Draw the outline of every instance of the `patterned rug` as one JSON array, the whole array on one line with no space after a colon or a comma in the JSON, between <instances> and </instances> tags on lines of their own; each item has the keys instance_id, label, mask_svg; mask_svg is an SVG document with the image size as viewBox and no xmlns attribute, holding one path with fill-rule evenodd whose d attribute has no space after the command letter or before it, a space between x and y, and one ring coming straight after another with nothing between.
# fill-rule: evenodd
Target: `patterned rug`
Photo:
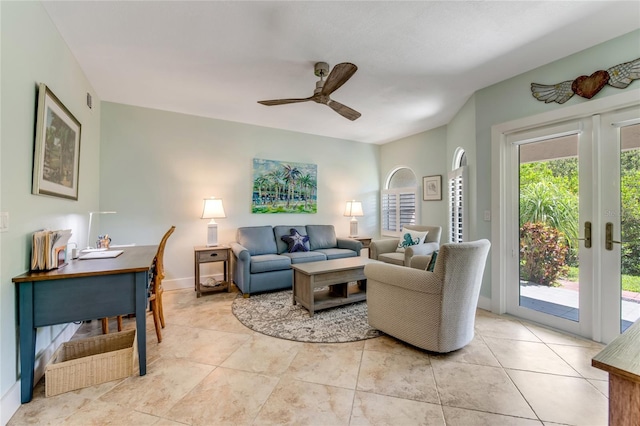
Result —
<instances>
[{"instance_id":1,"label":"patterned rug","mask_svg":"<svg viewBox=\"0 0 640 426\"><path fill-rule=\"evenodd\" d=\"M303 342L330 343L349 342L373 338L382 335L379 331L370 327L367 321L367 305L365 301L318 311L311 317L306 309L299 304L292 305L292 290L283 291L253 295L249 298L243 298L240 293L232 305L232 312L242 324L255 331L278 338Z\"/></svg>"}]
</instances>

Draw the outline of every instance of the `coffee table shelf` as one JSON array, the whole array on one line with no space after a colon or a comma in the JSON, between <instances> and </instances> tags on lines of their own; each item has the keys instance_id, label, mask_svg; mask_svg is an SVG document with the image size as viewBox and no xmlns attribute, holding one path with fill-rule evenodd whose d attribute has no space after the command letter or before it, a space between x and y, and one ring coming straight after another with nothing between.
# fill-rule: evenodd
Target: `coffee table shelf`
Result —
<instances>
[{"instance_id":1,"label":"coffee table shelf","mask_svg":"<svg viewBox=\"0 0 640 426\"><path fill-rule=\"evenodd\" d=\"M294 273L293 286L293 304L299 303L307 309L312 318L315 311L366 300L366 278L364 274L364 266L369 263L376 263L377 261L361 257L347 258L291 265ZM328 287L328 290L314 291L322 287ZM348 285L356 281L358 285Z\"/></svg>"}]
</instances>

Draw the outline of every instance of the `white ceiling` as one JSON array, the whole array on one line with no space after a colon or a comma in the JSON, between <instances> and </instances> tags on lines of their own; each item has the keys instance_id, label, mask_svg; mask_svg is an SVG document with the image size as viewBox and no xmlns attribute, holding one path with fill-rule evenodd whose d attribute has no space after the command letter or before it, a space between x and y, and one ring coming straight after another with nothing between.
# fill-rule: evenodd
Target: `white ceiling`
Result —
<instances>
[{"instance_id":1,"label":"white ceiling","mask_svg":"<svg viewBox=\"0 0 640 426\"><path fill-rule=\"evenodd\" d=\"M477 90L629 32L640 27L640 1L517 1L328 2L220 1L95 1L73 2L45 1L44 5L101 100L371 143L383 143L446 124L466 101ZM269 107L258 104L258 100L311 97L318 79L313 73L313 64L321 60L332 66L340 62L352 62L360 68L331 98L362 113L362 117L352 123L325 106L311 102ZM575 77L573 70L566 78Z\"/></svg>"}]
</instances>

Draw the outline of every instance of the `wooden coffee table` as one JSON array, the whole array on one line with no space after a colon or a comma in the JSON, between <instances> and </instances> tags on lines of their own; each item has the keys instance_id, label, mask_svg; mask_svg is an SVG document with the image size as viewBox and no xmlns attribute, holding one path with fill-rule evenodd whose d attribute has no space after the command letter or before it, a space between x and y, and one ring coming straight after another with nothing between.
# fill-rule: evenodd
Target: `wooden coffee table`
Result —
<instances>
[{"instance_id":1,"label":"wooden coffee table","mask_svg":"<svg viewBox=\"0 0 640 426\"><path fill-rule=\"evenodd\" d=\"M315 311L366 300L366 278L363 271L366 264L379 262L378 261L362 257L353 257L331 260L303 263L291 265L294 274L293 281L293 304L299 303L307 309L312 318ZM326 291L313 291L321 287L329 287ZM358 285L349 286L349 282L358 281Z\"/></svg>"}]
</instances>

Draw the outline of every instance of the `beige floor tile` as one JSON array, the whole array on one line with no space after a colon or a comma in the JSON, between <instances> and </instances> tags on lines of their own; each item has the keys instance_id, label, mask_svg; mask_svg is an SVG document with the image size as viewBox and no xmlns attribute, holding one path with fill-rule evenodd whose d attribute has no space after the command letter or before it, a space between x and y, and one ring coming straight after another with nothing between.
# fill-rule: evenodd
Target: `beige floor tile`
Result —
<instances>
[{"instance_id":1,"label":"beige floor tile","mask_svg":"<svg viewBox=\"0 0 640 426\"><path fill-rule=\"evenodd\" d=\"M355 391L349 389L293 380L282 379L267 401L254 421L254 425L304 425L333 426L348 425Z\"/></svg>"},{"instance_id":2,"label":"beige floor tile","mask_svg":"<svg viewBox=\"0 0 640 426\"><path fill-rule=\"evenodd\" d=\"M227 301L221 301L209 300L209 303L200 303L193 307L177 310L168 310L165 314L165 319L168 324L172 324L213 330L237 333L252 333L252 331L237 320L232 313L231 304ZM219 295L207 295L207 298L212 298Z\"/></svg>"},{"instance_id":3,"label":"beige floor tile","mask_svg":"<svg viewBox=\"0 0 640 426\"><path fill-rule=\"evenodd\" d=\"M490 337L508 339L529 341L536 342L540 342L539 338L535 336L532 332L519 321L512 318L485 314L476 315L475 327L476 333L478 333L483 337Z\"/></svg>"},{"instance_id":4,"label":"beige floor tile","mask_svg":"<svg viewBox=\"0 0 640 426\"><path fill-rule=\"evenodd\" d=\"M540 343L505 339L485 338L485 341L502 366L505 368L531 371L579 377L579 373L575 370L557 354L544 343Z\"/></svg>"},{"instance_id":5,"label":"beige floor tile","mask_svg":"<svg viewBox=\"0 0 640 426\"><path fill-rule=\"evenodd\" d=\"M536 420L490 413L453 407L443 406L444 415L447 426L531 426L538 426L542 425L542 421Z\"/></svg>"},{"instance_id":6,"label":"beige floor tile","mask_svg":"<svg viewBox=\"0 0 640 426\"><path fill-rule=\"evenodd\" d=\"M116 426L125 425L153 425L160 421L158 417L131 409L124 408L116 404L107 403L102 401L93 401L88 404L65 419L64 425L75 425L79 426L92 425L112 425Z\"/></svg>"},{"instance_id":7,"label":"beige floor tile","mask_svg":"<svg viewBox=\"0 0 640 426\"><path fill-rule=\"evenodd\" d=\"M433 360L432 365L439 394L443 405L507 415L533 419L537 418L527 403L504 370L500 368L467 364L437 360Z\"/></svg>"},{"instance_id":8,"label":"beige floor tile","mask_svg":"<svg viewBox=\"0 0 640 426\"><path fill-rule=\"evenodd\" d=\"M584 377L589 379L604 380L608 380L608 373L602 370L592 367L591 362L592 358L601 351L601 348L593 346L586 347L584 346L573 346L550 344L548 346L561 357L579 373Z\"/></svg>"},{"instance_id":9,"label":"beige floor tile","mask_svg":"<svg viewBox=\"0 0 640 426\"><path fill-rule=\"evenodd\" d=\"M500 365L498 361L484 341L479 335L476 335L472 341L466 346L458 350L445 354L430 354L430 358L466 363L499 367Z\"/></svg>"},{"instance_id":10,"label":"beige floor tile","mask_svg":"<svg viewBox=\"0 0 640 426\"><path fill-rule=\"evenodd\" d=\"M361 342L338 344L328 344L306 343L301 347L285 373L285 378L351 389L355 389L362 355Z\"/></svg>"},{"instance_id":11,"label":"beige floor tile","mask_svg":"<svg viewBox=\"0 0 640 426\"><path fill-rule=\"evenodd\" d=\"M263 373L269 375L278 376L285 372L298 352L303 347L303 343L273 338L259 334L254 334L235 351L221 364L222 367L253 372Z\"/></svg>"},{"instance_id":12,"label":"beige floor tile","mask_svg":"<svg viewBox=\"0 0 640 426\"><path fill-rule=\"evenodd\" d=\"M178 422L196 425L247 425L251 423L265 403L278 383L278 378L260 374L219 367L208 376L170 409L164 417Z\"/></svg>"},{"instance_id":13,"label":"beige floor tile","mask_svg":"<svg viewBox=\"0 0 640 426\"><path fill-rule=\"evenodd\" d=\"M364 341L364 350L386 352L400 354L422 354L427 352L403 342L390 336L384 335L381 337L370 339Z\"/></svg>"},{"instance_id":14,"label":"beige floor tile","mask_svg":"<svg viewBox=\"0 0 640 426\"><path fill-rule=\"evenodd\" d=\"M442 409L440 405L423 402L404 399L364 392L357 391L355 396L350 426L373 425L388 425L401 426L405 425L409 426L420 425L445 425Z\"/></svg>"},{"instance_id":15,"label":"beige floor tile","mask_svg":"<svg viewBox=\"0 0 640 426\"><path fill-rule=\"evenodd\" d=\"M362 357L362 361L358 378L357 390L408 399L439 404L439 399L428 354L416 354L406 355L365 350Z\"/></svg>"},{"instance_id":16,"label":"beige floor tile","mask_svg":"<svg viewBox=\"0 0 640 426\"><path fill-rule=\"evenodd\" d=\"M587 379L589 383L590 383L604 395L604 396L608 398L609 394L609 384L608 379L606 380L601 380Z\"/></svg>"},{"instance_id":17,"label":"beige floor tile","mask_svg":"<svg viewBox=\"0 0 640 426\"><path fill-rule=\"evenodd\" d=\"M608 401L606 397L585 379L515 370L506 370L540 419L545 422L553 422L577 425L608 425Z\"/></svg>"},{"instance_id":18,"label":"beige floor tile","mask_svg":"<svg viewBox=\"0 0 640 426\"><path fill-rule=\"evenodd\" d=\"M30 403L21 405L20 408L8 422L6 426L37 425L58 425L63 423L64 419L91 403L92 400L67 393L47 398L44 397L44 386L42 386L41 392L36 393L37 387L34 391L34 398Z\"/></svg>"},{"instance_id":19,"label":"beige floor tile","mask_svg":"<svg viewBox=\"0 0 640 426\"><path fill-rule=\"evenodd\" d=\"M544 343L552 344L590 347L603 348L604 345L581 337L562 332L538 325L528 323L524 325Z\"/></svg>"},{"instance_id":20,"label":"beige floor tile","mask_svg":"<svg viewBox=\"0 0 640 426\"><path fill-rule=\"evenodd\" d=\"M212 330L167 324L166 329L170 330L164 335L160 350L163 357L170 356L180 358L185 358L195 362L203 363L213 365L220 365L233 353L252 337L248 334L243 334L223 332Z\"/></svg>"},{"instance_id":21,"label":"beige floor tile","mask_svg":"<svg viewBox=\"0 0 640 426\"><path fill-rule=\"evenodd\" d=\"M142 412L162 417L176 402L182 398L201 381L217 367L192 362L185 359L169 359L163 358L154 363L153 368L149 368L145 376L132 376L113 389L100 397L101 401L119 405Z\"/></svg>"}]
</instances>

